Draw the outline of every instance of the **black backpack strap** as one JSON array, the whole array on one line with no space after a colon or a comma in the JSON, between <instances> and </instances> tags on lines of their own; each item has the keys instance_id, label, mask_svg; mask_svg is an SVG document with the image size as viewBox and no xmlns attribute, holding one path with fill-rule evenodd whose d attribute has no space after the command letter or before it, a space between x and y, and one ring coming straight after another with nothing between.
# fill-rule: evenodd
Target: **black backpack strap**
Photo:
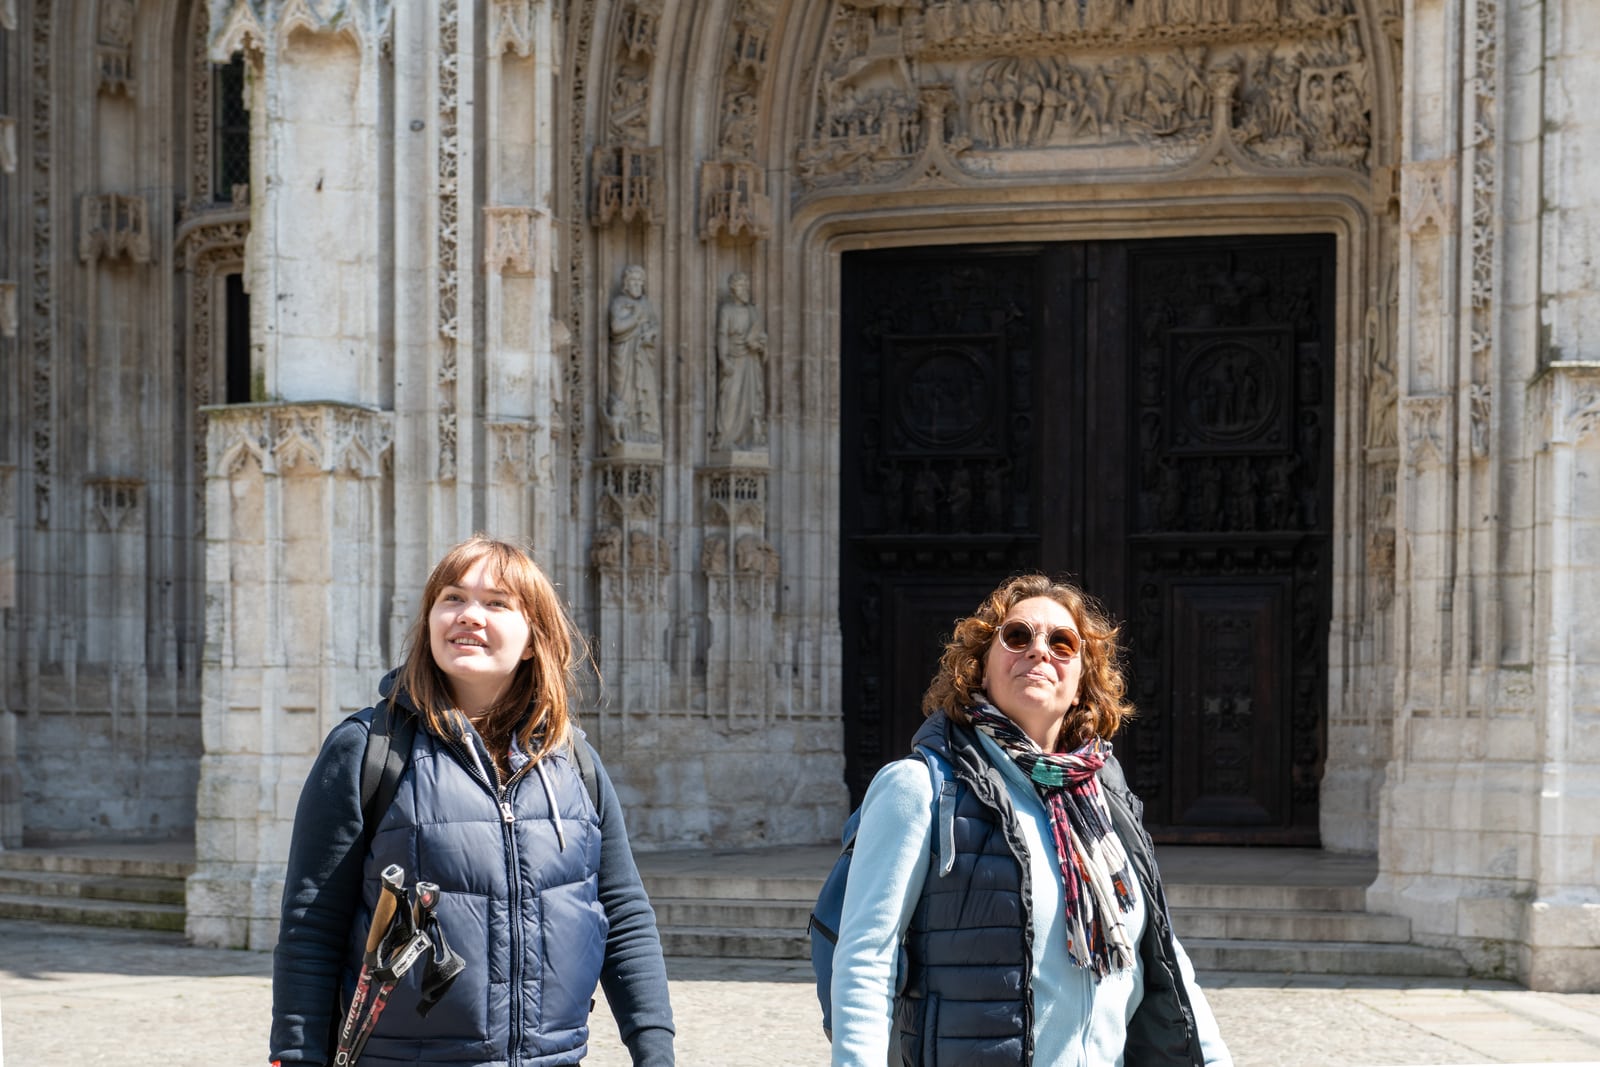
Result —
<instances>
[{"instance_id":1,"label":"black backpack strap","mask_svg":"<svg viewBox=\"0 0 1600 1067\"><path fill-rule=\"evenodd\" d=\"M392 803L410 755L416 728L416 718L407 709L397 707L391 700L383 700L374 709L361 772L361 799L363 819L363 839L369 846L376 826Z\"/></svg>"},{"instance_id":2,"label":"black backpack strap","mask_svg":"<svg viewBox=\"0 0 1600 1067\"><path fill-rule=\"evenodd\" d=\"M576 763L585 788L597 812L599 807L599 797L598 776L593 754L586 739L580 736L573 739L572 748Z\"/></svg>"}]
</instances>

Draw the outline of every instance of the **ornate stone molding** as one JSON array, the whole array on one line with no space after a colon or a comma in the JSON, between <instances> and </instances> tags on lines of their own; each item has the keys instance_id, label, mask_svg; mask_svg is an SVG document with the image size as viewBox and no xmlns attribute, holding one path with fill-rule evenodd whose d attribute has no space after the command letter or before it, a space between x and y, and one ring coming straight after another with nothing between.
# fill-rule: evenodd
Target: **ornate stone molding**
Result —
<instances>
[{"instance_id":1,"label":"ornate stone molding","mask_svg":"<svg viewBox=\"0 0 1600 1067\"><path fill-rule=\"evenodd\" d=\"M54 51L53 19L56 5L52 0L34 0L29 73L31 181L29 185L32 223L29 290L32 305L30 319L32 360L29 389L29 421L34 493L34 521L37 528L48 529L51 517L51 494L54 466L54 348L55 312L52 269L56 249L51 195L52 181L54 114L51 76Z\"/></svg>"},{"instance_id":2,"label":"ornate stone molding","mask_svg":"<svg viewBox=\"0 0 1600 1067\"><path fill-rule=\"evenodd\" d=\"M89 514L94 532L115 533L138 527L142 520L143 499L145 494L145 481L138 479L116 478L90 478L85 481Z\"/></svg>"},{"instance_id":3,"label":"ornate stone molding","mask_svg":"<svg viewBox=\"0 0 1600 1067\"><path fill-rule=\"evenodd\" d=\"M297 32L345 37L359 48L374 46L385 49L392 35L393 0L210 0L211 26L215 28L211 38L211 59L221 64L240 52L259 58L271 48L284 48Z\"/></svg>"},{"instance_id":4,"label":"ornate stone molding","mask_svg":"<svg viewBox=\"0 0 1600 1067\"><path fill-rule=\"evenodd\" d=\"M510 51L520 57L527 58L532 54L534 0L493 0L489 15L489 56L496 57Z\"/></svg>"},{"instance_id":5,"label":"ornate stone molding","mask_svg":"<svg viewBox=\"0 0 1600 1067\"><path fill-rule=\"evenodd\" d=\"M1452 158L1405 163L1401 169L1401 222L1405 231L1414 236L1432 230L1443 233L1452 230L1455 224L1455 162Z\"/></svg>"},{"instance_id":6,"label":"ornate stone molding","mask_svg":"<svg viewBox=\"0 0 1600 1067\"><path fill-rule=\"evenodd\" d=\"M1561 361L1549 365L1530 386L1526 408L1530 438L1535 446L1554 445L1577 446L1600 434L1600 362Z\"/></svg>"},{"instance_id":7,"label":"ornate stone molding","mask_svg":"<svg viewBox=\"0 0 1600 1067\"><path fill-rule=\"evenodd\" d=\"M700 238L708 242L720 237L730 240L762 240L771 234L771 201L765 193L765 173L756 163L743 160L731 161L708 161L702 164L700 179Z\"/></svg>"},{"instance_id":8,"label":"ornate stone molding","mask_svg":"<svg viewBox=\"0 0 1600 1067\"><path fill-rule=\"evenodd\" d=\"M1405 396L1401 409L1402 428L1405 437L1407 462L1415 469L1421 471L1442 465L1448 461L1447 433L1450 398L1443 395Z\"/></svg>"},{"instance_id":9,"label":"ornate stone molding","mask_svg":"<svg viewBox=\"0 0 1600 1067\"><path fill-rule=\"evenodd\" d=\"M459 290L460 197L459 0L440 0L437 11L438 55L436 69L438 84L438 142L436 162L437 201L436 244L438 269L436 314L438 332L441 339L439 366L436 373L437 399L437 475L443 481L453 481L457 473L457 422L456 403Z\"/></svg>"},{"instance_id":10,"label":"ornate stone molding","mask_svg":"<svg viewBox=\"0 0 1600 1067\"><path fill-rule=\"evenodd\" d=\"M593 152L591 167L591 220L596 227L605 227L619 223L623 225L657 225L664 219L664 198L662 188L663 150L659 147L642 147L624 144L597 145Z\"/></svg>"},{"instance_id":11,"label":"ornate stone molding","mask_svg":"<svg viewBox=\"0 0 1600 1067\"><path fill-rule=\"evenodd\" d=\"M306 472L349 474L361 478L376 478L386 473L392 456L393 413L354 405L322 403L318 404L253 404L202 408L207 420L208 477L231 478L253 463L266 475Z\"/></svg>"},{"instance_id":12,"label":"ornate stone molding","mask_svg":"<svg viewBox=\"0 0 1600 1067\"><path fill-rule=\"evenodd\" d=\"M708 527L760 531L765 529L767 473L764 469L734 468L730 469L709 469L702 472L704 524Z\"/></svg>"},{"instance_id":13,"label":"ornate stone molding","mask_svg":"<svg viewBox=\"0 0 1600 1067\"><path fill-rule=\"evenodd\" d=\"M496 480L508 484L547 487L553 484L553 473L550 454L539 446L546 428L536 420L514 419L488 420L485 425L489 435L491 472Z\"/></svg>"},{"instance_id":14,"label":"ornate stone molding","mask_svg":"<svg viewBox=\"0 0 1600 1067\"><path fill-rule=\"evenodd\" d=\"M524 274L540 273L550 265L549 233L549 214L540 209L527 207L487 206L483 208L484 220L484 266L489 273Z\"/></svg>"}]
</instances>

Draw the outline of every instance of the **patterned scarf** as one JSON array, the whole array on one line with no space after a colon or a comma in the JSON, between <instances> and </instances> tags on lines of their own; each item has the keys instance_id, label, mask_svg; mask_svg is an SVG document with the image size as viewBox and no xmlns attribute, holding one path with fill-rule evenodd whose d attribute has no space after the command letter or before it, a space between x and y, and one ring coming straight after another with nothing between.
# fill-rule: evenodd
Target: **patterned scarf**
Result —
<instances>
[{"instance_id":1,"label":"patterned scarf","mask_svg":"<svg viewBox=\"0 0 1600 1067\"><path fill-rule=\"evenodd\" d=\"M1112 752L1110 743L1097 737L1071 753L1045 753L1009 718L985 702L968 709L973 725L1000 745L1036 787L1047 809L1063 878L1069 952L1077 966L1091 968L1098 979L1113 969L1131 968L1135 951L1121 914L1131 911L1135 898L1129 860L1112 826L1110 811L1095 776Z\"/></svg>"}]
</instances>

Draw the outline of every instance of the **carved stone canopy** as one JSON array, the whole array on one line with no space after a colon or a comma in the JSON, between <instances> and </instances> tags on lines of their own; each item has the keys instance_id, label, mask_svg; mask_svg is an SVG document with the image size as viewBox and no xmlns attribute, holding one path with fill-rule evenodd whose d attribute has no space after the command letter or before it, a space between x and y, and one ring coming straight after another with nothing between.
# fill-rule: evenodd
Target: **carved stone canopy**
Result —
<instances>
[{"instance_id":1,"label":"carved stone canopy","mask_svg":"<svg viewBox=\"0 0 1600 1067\"><path fill-rule=\"evenodd\" d=\"M152 261L147 202L144 197L116 194L84 195L81 202L79 251L81 259L87 263L124 257L135 263L145 264Z\"/></svg>"},{"instance_id":2,"label":"carved stone canopy","mask_svg":"<svg viewBox=\"0 0 1600 1067\"><path fill-rule=\"evenodd\" d=\"M661 147L639 147L623 144L596 146L592 159L591 202L590 208L591 220L596 227L604 227L615 223L652 225L661 222L664 212L661 171L664 162Z\"/></svg>"}]
</instances>

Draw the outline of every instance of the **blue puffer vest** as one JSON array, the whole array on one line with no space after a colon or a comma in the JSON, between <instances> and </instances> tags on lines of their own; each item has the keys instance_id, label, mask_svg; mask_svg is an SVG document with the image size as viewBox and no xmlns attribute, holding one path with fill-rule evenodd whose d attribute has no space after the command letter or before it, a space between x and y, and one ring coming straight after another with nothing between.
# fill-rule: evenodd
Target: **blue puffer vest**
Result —
<instances>
[{"instance_id":1,"label":"blue puffer vest","mask_svg":"<svg viewBox=\"0 0 1600 1067\"><path fill-rule=\"evenodd\" d=\"M437 914L449 944L468 962L464 971L425 1019L416 1013L422 967L416 967L396 987L361 1058L361 1067L388 1067L421 1062L530 1067L575 1063L587 1040L591 998L602 969L609 923L598 898L600 823L577 769L563 753L529 765L512 777L501 798L480 774L464 744L441 739L420 727L393 804L376 828L366 870L363 908L351 931L344 998L350 997L378 887L378 873L391 863L404 867L408 886L419 879L437 882L443 892Z\"/></svg>"},{"instance_id":2,"label":"blue puffer vest","mask_svg":"<svg viewBox=\"0 0 1600 1067\"><path fill-rule=\"evenodd\" d=\"M1033 1039L1031 898L1026 847L1003 777L989 762L973 730L936 713L918 731L912 745L934 751L949 763L957 783L955 810L955 865L947 876L929 878L909 923L906 945L908 963L904 992L896 999L895 1020L903 1067L1014 1067L1032 1064ZM1129 1024L1123 1067L1205 1064L1192 1012L1179 972L1165 897L1155 873L1153 846L1139 821L1141 807L1113 759L1099 774L1118 835L1129 855L1149 908L1146 928L1139 947L1144 970L1145 995Z\"/></svg>"}]
</instances>

